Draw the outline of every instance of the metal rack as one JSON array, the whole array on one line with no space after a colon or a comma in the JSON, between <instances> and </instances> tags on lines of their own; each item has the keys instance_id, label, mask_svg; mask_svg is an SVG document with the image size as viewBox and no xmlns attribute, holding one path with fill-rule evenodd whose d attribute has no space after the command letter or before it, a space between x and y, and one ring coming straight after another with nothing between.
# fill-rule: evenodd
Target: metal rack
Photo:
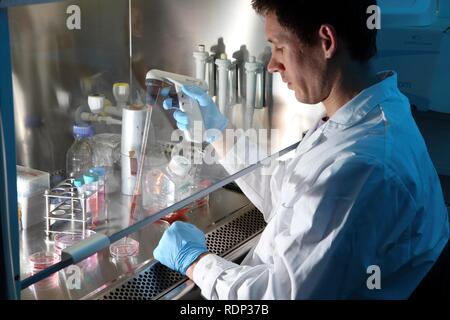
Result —
<instances>
[{"instance_id":1,"label":"metal rack","mask_svg":"<svg viewBox=\"0 0 450 320\"><path fill-rule=\"evenodd\" d=\"M45 217L46 223L45 233L48 238L52 234L61 233L72 234L74 230L80 230L84 233L88 226L88 223L92 221L92 216L91 212L88 212L88 203L91 197L95 197L98 196L94 193L85 192L80 194L74 184L74 179L66 179L55 187L45 191L46 205L46 213Z\"/></svg>"}]
</instances>

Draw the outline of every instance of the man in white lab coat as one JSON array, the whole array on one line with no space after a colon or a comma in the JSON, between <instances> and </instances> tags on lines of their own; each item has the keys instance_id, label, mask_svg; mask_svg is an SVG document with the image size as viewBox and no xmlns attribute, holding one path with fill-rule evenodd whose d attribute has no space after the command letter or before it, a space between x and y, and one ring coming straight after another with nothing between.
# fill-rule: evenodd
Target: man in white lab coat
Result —
<instances>
[{"instance_id":1,"label":"man in white lab coat","mask_svg":"<svg viewBox=\"0 0 450 320\"><path fill-rule=\"evenodd\" d=\"M278 72L300 102L314 104L323 102L326 112L309 131L297 149L293 158L276 166L271 175L262 175L260 171L255 171L237 181L242 190L264 215L267 225L255 247L239 266L207 251L202 232L190 224L175 223L166 232L154 252L155 258L171 268L188 275L201 289L207 299L407 299L436 261L449 238L448 218L439 181L423 140L411 115L409 101L397 88L397 76L394 72L372 73L369 60L376 54L376 30L367 29L367 9L376 0L309 1L252 0L253 7L266 18L265 33L273 47L269 71ZM184 87L184 92L199 101L203 113L205 128L223 131L228 123L207 94L194 87ZM185 113L177 110L175 117L181 130L193 125ZM378 278L374 282L370 278L374 273ZM235 151L229 149L228 156Z\"/></svg>"}]
</instances>

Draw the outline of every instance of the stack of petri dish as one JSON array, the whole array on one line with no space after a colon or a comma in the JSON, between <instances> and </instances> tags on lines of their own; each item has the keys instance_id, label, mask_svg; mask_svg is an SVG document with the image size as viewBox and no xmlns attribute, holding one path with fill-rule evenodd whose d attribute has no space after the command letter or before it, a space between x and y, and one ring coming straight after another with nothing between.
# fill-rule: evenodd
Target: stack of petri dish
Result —
<instances>
[{"instance_id":1,"label":"stack of petri dish","mask_svg":"<svg viewBox=\"0 0 450 320\"><path fill-rule=\"evenodd\" d=\"M60 260L60 256L59 254L55 252L45 251L41 251L33 254L29 256L29 261L31 269L33 274L43 270L59 262Z\"/></svg>"},{"instance_id":2,"label":"stack of petri dish","mask_svg":"<svg viewBox=\"0 0 450 320\"><path fill-rule=\"evenodd\" d=\"M90 237L96 233L95 231L88 229L84 230L74 230L64 233L56 234L54 238L54 244L55 252L59 255L61 255L62 251L67 248L72 246L85 239ZM82 267L86 267L95 266L96 263L97 253L96 253L77 264Z\"/></svg>"},{"instance_id":3,"label":"stack of petri dish","mask_svg":"<svg viewBox=\"0 0 450 320\"><path fill-rule=\"evenodd\" d=\"M83 232L82 230L75 230L63 233L57 234L55 235L54 239L54 243L55 251L59 254L61 254L62 250L69 247L74 245L79 242L94 235L96 232L92 230L87 229Z\"/></svg>"},{"instance_id":4,"label":"stack of petri dish","mask_svg":"<svg viewBox=\"0 0 450 320\"><path fill-rule=\"evenodd\" d=\"M60 255L55 252L45 251L40 251L35 253L34 253L29 256L28 261L30 265L31 273L32 275L37 273L59 262L60 260ZM58 286L59 280L58 273L55 273L35 284L36 287L40 289L48 289Z\"/></svg>"}]
</instances>

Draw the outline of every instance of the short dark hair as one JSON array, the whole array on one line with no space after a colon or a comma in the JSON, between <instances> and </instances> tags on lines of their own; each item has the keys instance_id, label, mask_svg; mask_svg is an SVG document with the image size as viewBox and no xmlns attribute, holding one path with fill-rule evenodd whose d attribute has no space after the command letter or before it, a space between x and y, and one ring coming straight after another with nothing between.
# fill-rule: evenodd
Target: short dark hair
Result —
<instances>
[{"instance_id":1,"label":"short dark hair","mask_svg":"<svg viewBox=\"0 0 450 320\"><path fill-rule=\"evenodd\" d=\"M260 14L265 14L272 11L277 17L280 25L294 32L301 41L309 45L315 45L317 32L322 24L329 24L334 27L338 35L345 43L353 59L364 62L369 61L377 52L377 47L376 42L377 32L376 28L370 29L367 25L367 21L369 17L367 10L369 6L377 5L377 0L252 0L252 7Z\"/></svg>"}]
</instances>

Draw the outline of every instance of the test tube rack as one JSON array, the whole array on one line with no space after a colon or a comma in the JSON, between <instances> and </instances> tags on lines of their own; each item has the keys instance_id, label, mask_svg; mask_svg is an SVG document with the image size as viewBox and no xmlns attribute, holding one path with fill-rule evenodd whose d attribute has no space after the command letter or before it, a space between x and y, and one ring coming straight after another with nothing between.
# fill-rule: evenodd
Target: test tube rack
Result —
<instances>
[{"instance_id":1,"label":"test tube rack","mask_svg":"<svg viewBox=\"0 0 450 320\"><path fill-rule=\"evenodd\" d=\"M45 233L48 238L51 234L62 233L69 234L73 233L73 230L80 230L84 233L91 219L90 213L88 211L88 205L89 197L95 195L90 195L87 193L79 193L74 185L74 179L66 179L55 187L45 191L44 195L46 202L46 213L45 217L46 225ZM66 230L66 228L59 230L56 228L52 229L57 221L66 222L69 226Z\"/></svg>"}]
</instances>

